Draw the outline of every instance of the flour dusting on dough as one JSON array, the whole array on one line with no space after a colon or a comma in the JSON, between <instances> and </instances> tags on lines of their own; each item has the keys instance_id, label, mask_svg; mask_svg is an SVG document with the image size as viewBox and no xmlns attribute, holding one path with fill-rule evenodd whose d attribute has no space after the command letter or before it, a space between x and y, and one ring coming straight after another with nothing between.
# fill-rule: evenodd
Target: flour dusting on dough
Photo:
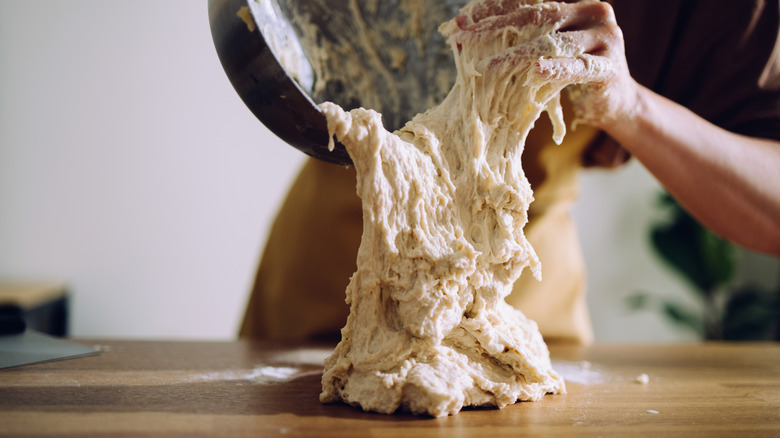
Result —
<instances>
[{"instance_id":1,"label":"flour dusting on dough","mask_svg":"<svg viewBox=\"0 0 780 438\"><path fill-rule=\"evenodd\" d=\"M419 115L394 134L384 130L380 113L362 108L346 112L332 102L320 105L332 135L345 145L357 170L357 191L362 200L364 229L355 272L345 294L351 310L339 344L325 363L320 401L342 401L374 412L391 413L400 410L435 416L455 414L465 406L505 406L520 400L540 400L545 394L566 392L563 380L552 368L548 351L536 324L504 301L526 266L540 280L542 266L523 233L533 193L521 167L521 156L526 136L543 111L548 111L559 141L565 132L558 96L567 83L551 82L535 72L536 61L543 58L588 57L565 44L556 31L557 25L502 28L480 33L462 33L453 19L440 27L453 49L458 72L456 84L441 104ZM532 1L518 7L541 10L558 6Z\"/></svg>"}]
</instances>

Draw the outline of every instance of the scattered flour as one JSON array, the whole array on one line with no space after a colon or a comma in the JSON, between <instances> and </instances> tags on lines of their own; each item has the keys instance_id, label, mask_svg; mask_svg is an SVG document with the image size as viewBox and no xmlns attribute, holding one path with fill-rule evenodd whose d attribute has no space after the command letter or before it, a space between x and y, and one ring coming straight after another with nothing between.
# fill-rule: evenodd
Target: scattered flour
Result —
<instances>
[{"instance_id":1,"label":"scattered flour","mask_svg":"<svg viewBox=\"0 0 780 438\"><path fill-rule=\"evenodd\" d=\"M262 366L264 367L257 367L249 377L249 379L258 384L266 384L284 382L292 379L302 371L298 368L286 367Z\"/></svg>"},{"instance_id":2,"label":"scattered flour","mask_svg":"<svg viewBox=\"0 0 780 438\"><path fill-rule=\"evenodd\" d=\"M316 349L307 349L298 349L272 355L270 360L275 363L281 363L299 365L314 365L318 366L322 365L325 359L333 353L333 349L324 348Z\"/></svg>"},{"instance_id":3,"label":"scattered flour","mask_svg":"<svg viewBox=\"0 0 780 438\"><path fill-rule=\"evenodd\" d=\"M552 363L554 369L563 377L566 382L587 385L600 384L609 381L609 376L596 368L588 361L575 362L571 362L559 360L553 360Z\"/></svg>"}]
</instances>

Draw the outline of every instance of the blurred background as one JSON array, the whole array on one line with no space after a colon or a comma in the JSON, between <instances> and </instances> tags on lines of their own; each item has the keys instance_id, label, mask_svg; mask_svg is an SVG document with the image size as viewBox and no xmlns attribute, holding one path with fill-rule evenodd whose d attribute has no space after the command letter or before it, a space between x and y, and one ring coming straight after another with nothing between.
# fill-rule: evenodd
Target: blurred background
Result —
<instances>
[{"instance_id":1,"label":"blurred background","mask_svg":"<svg viewBox=\"0 0 780 438\"><path fill-rule=\"evenodd\" d=\"M233 339L236 334L271 221L305 156L278 140L244 107L221 68L210 36L206 0L136 0L129 3L91 0L1 0L0 5L0 284L62 282L70 295L70 335L80 338ZM667 214L658 204L659 185L634 161L618 171L587 171L582 178L582 197L575 210L589 271L589 302L597 341L670 342L696 339L696 333L672 324L659 310L631 310L629 299L639 293L673 298L694 308L699 305L686 282L660 262L650 245L650 229ZM750 253L741 253L737 281L757 282L771 289L780 277L777 260Z\"/></svg>"}]
</instances>

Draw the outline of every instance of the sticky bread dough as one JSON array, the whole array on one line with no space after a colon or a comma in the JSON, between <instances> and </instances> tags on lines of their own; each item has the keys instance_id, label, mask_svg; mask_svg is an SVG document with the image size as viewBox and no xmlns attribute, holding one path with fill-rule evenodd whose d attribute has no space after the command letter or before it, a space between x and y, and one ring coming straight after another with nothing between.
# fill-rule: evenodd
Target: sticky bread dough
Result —
<instances>
[{"instance_id":1,"label":"sticky bread dough","mask_svg":"<svg viewBox=\"0 0 780 438\"><path fill-rule=\"evenodd\" d=\"M361 108L347 112L331 102L320 105L332 135L345 145L357 171L357 192L362 200L364 228L355 271L345 294L351 310L339 344L325 363L320 400L327 403L341 401L375 412L390 413L400 410L435 416L455 414L465 406L505 406L520 400L539 401L545 394L566 392L563 379L552 369L548 351L536 324L504 301L526 266L537 279L541 279L541 264L523 233L533 193L520 165L525 138L538 117L546 110L554 124L556 141L561 141L565 130L558 96L567 83L551 81L536 73L535 62L542 57L577 57L592 69L605 68L566 44L556 31L556 25L498 28L489 32L458 36L455 21L444 23L440 29L452 45L458 71L456 84L441 104L416 117L394 134L385 130L379 113ZM532 2L522 6L540 11L556 5Z\"/></svg>"}]
</instances>

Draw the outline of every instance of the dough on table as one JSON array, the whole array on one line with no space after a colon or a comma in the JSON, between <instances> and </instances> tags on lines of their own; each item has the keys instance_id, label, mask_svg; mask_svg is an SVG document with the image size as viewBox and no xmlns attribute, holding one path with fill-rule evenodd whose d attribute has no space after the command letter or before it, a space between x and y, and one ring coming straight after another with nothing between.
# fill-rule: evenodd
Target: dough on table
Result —
<instances>
[{"instance_id":1,"label":"dough on table","mask_svg":"<svg viewBox=\"0 0 780 438\"><path fill-rule=\"evenodd\" d=\"M522 232L533 195L520 163L526 136L544 110L555 126L555 138L559 143L565 131L559 97L566 84L540 75L535 67L540 58L579 58L593 69L604 68L562 41L555 26L500 27L478 34L461 33L454 20L443 24L439 30L450 40L457 67L457 81L445 99L392 134L384 129L379 112L360 108L347 112L333 103L321 104L331 134L346 146L357 172L357 191L362 201L364 228L355 272L345 293L350 312L340 343L325 363L320 400L325 403L343 401L371 412L390 413L401 411L438 416L455 414L466 406L494 406L500 408L517 401L536 401L548 393L565 393L565 382L551 367L549 352L535 323L504 301L525 268L541 280L541 263ZM533 1L517 7L541 10L556 5ZM462 11L468 16L470 5Z\"/></svg>"}]
</instances>

